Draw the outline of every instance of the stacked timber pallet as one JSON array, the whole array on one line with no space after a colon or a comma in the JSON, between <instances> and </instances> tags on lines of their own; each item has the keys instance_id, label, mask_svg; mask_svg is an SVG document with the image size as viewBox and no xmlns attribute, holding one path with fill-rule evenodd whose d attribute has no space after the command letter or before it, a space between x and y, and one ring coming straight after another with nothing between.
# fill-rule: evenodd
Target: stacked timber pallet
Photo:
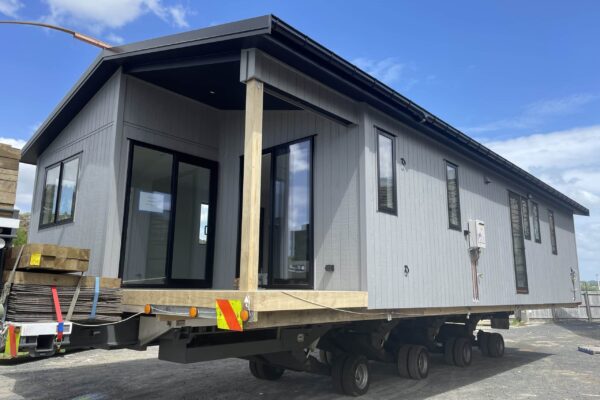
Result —
<instances>
[{"instance_id":1,"label":"stacked timber pallet","mask_svg":"<svg viewBox=\"0 0 600 400\"><path fill-rule=\"evenodd\" d=\"M89 259L90 253L89 249L83 249L47 244L29 244L24 246L21 258L17 267L18 270L39 270L63 272L86 272L89 266ZM10 249L8 253L7 266L13 266L17 258L22 246L17 246Z\"/></svg>"},{"instance_id":2,"label":"stacked timber pallet","mask_svg":"<svg viewBox=\"0 0 600 400\"><path fill-rule=\"evenodd\" d=\"M29 244L22 247L17 247L10 249L7 256L3 282L10 280L10 270L16 265L16 271L12 277L10 290L8 294L6 312L7 320L17 322L32 322L55 321L57 305L53 299L52 287L56 288L60 308L64 319L69 315L71 321L88 321L109 322L121 320L121 300L120 279L95 277L82 275L88 270L90 251L85 249L45 244ZM17 265L17 258L21 251L21 257Z\"/></svg>"},{"instance_id":3,"label":"stacked timber pallet","mask_svg":"<svg viewBox=\"0 0 600 400\"><path fill-rule=\"evenodd\" d=\"M0 144L0 214L2 214L3 209L13 209L16 199L16 194L19 162L21 155L20 150L5 144ZM9 217L13 215L5 215Z\"/></svg>"},{"instance_id":4,"label":"stacked timber pallet","mask_svg":"<svg viewBox=\"0 0 600 400\"><path fill-rule=\"evenodd\" d=\"M66 317L80 279L81 281L79 292L70 321L84 321L91 320L101 322L113 322L121 319L121 302L120 279L112 278L99 278L98 295L95 310L93 306L94 302L96 277L84 277L68 274L49 274L37 272L16 272L7 305L7 320L18 322L33 322L56 321L56 314L52 296L51 287L56 285L62 316Z\"/></svg>"}]
</instances>

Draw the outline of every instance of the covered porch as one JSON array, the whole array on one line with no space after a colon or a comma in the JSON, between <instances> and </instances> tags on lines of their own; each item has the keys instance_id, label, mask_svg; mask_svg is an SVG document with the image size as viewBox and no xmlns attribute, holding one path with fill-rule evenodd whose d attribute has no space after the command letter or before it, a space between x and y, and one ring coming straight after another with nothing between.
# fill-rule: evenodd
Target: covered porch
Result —
<instances>
[{"instance_id":1,"label":"covered porch","mask_svg":"<svg viewBox=\"0 0 600 400\"><path fill-rule=\"evenodd\" d=\"M157 310L190 307L213 309L217 298L244 301L252 312L268 312L338 308L367 308L367 293L360 290L360 268L343 268L359 262L358 257L348 254L339 245L330 256L326 245L345 241L357 251L358 221L348 221L348 206L339 206L350 187L350 194L358 196L356 171L343 172L348 176L328 188L320 182L323 164L315 153L315 140L335 143L332 137L345 144L355 126L354 117L344 102L332 107L337 99L322 86L309 87L318 84L251 48L240 53L212 55L146 65L124 66L123 72L130 77L204 104L207 115L195 134L206 136L208 145L198 149L170 146L143 134L138 123L127 121L128 109L137 107L148 114L135 100L125 103L124 142L127 149L127 175L120 273L124 286L123 303L128 310L140 312L149 304ZM340 219L352 226L352 242L337 232ZM348 157L347 149L328 155L332 162ZM149 171L163 161L163 172L148 179ZM146 262L139 261L140 226L145 231L141 256ZM302 77L303 94L289 85L297 82ZM321 209L323 196L331 209ZM266 124L272 134L262 135ZM310 97L319 93L319 103ZM343 272L355 275L341 278ZM355 151L359 143L352 139Z\"/></svg>"}]
</instances>

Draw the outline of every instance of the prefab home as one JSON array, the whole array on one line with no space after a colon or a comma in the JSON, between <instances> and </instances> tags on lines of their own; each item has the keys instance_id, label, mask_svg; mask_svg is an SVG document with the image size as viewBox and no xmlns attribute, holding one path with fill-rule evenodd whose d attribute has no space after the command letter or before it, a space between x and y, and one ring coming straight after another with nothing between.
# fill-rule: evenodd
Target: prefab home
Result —
<instances>
[{"instance_id":1,"label":"prefab home","mask_svg":"<svg viewBox=\"0 0 600 400\"><path fill-rule=\"evenodd\" d=\"M228 290L289 289L312 291L352 291L366 294L357 302L370 309L402 309L579 303L577 275L578 268L573 215L588 215L587 209L444 122L274 16L266 16L104 50L23 149L23 161L37 166L29 241L91 248L90 274L122 278L123 288Z\"/></svg>"},{"instance_id":2,"label":"prefab home","mask_svg":"<svg viewBox=\"0 0 600 400\"><path fill-rule=\"evenodd\" d=\"M492 327L508 328L508 315L519 309L577 305L580 301L574 215L588 215L587 209L443 121L274 16L270 15L112 48L103 51L23 149L22 161L38 166L28 241L91 249L89 274L121 279L123 311L131 314L121 322L95 327L74 325L70 338L72 347L143 347L153 343L160 344L159 359L188 362L228 357L248 357L252 374L261 379L277 379L287 369L331 374L338 391L358 396L368 390L368 360L397 362L399 374L420 380L427 375L429 352L441 352L449 363L464 367L471 362L471 345L477 345L485 356L501 357L505 345L499 333L473 332L481 319L491 319ZM324 352L320 362L310 354L315 348Z\"/></svg>"}]
</instances>

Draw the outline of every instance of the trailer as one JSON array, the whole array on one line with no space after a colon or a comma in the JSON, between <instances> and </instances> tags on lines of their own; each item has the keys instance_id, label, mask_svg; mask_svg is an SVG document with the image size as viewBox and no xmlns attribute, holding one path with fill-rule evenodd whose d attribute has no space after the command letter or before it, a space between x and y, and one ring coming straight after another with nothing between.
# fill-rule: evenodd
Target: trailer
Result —
<instances>
[{"instance_id":1,"label":"trailer","mask_svg":"<svg viewBox=\"0 0 600 400\"><path fill-rule=\"evenodd\" d=\"M143 348L158 344L160 359L184 363L235 357L248 359L250 372L259 379L277 380L286 369L331 375L336 391L350 395L363 395L369 388L369 361L395 362L400 376L416 379L427 378L430 354L440 353L450 365L469 366L474 345L486 356L501 357L505 351L502 335L477 330L480 320L490 320L493 328L508 329L509 314L522 309L576 306L580 301L578 267L573 216L590 214L584 207L498 155L276 17L270 15L106 49L98 57L23 149L22 162L38 165L29 241L90 249L89 275L121 279L123 320L99 325L73 321L69 348Z\"/></svg>"}]
</instances>

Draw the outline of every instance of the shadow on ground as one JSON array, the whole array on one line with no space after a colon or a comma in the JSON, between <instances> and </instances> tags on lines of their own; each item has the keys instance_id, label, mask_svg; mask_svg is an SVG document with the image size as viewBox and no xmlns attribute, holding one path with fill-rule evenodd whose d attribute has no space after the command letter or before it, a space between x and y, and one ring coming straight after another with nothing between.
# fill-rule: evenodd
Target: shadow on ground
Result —
<instances>
[{"instance_id":1,"label":"shadow on ground","mask_svg":"<svg viewBox=\"0 0 600 400\"><path fill-rule=\"evenodd\" d=\"M284 397L288 400L301 398L328 399L335 397L329 377L289 372L278 382L257 381L249 374L246 362L239 360L226 360L188 365L173 364L153 359L114 362L96 365L74 365L68 368L58 367L32 371L2 373L4 377L13 381L12 393L28 399L44 398L49 399L73 398L98 400L115 398L138 399L161 398L204 399L229 399L246 398L279 399ZM399 398L422 399L450 391L534 362L550 355L545 353L508 349L503 359L484 358L475 350L471 368L459 368L445 365L441 357L433 355L429 379L420 381L402 379L397 376L394 365L388 364L372 363L372 381L370 390L366 398Z\"/></svg>"}]
</instances>

